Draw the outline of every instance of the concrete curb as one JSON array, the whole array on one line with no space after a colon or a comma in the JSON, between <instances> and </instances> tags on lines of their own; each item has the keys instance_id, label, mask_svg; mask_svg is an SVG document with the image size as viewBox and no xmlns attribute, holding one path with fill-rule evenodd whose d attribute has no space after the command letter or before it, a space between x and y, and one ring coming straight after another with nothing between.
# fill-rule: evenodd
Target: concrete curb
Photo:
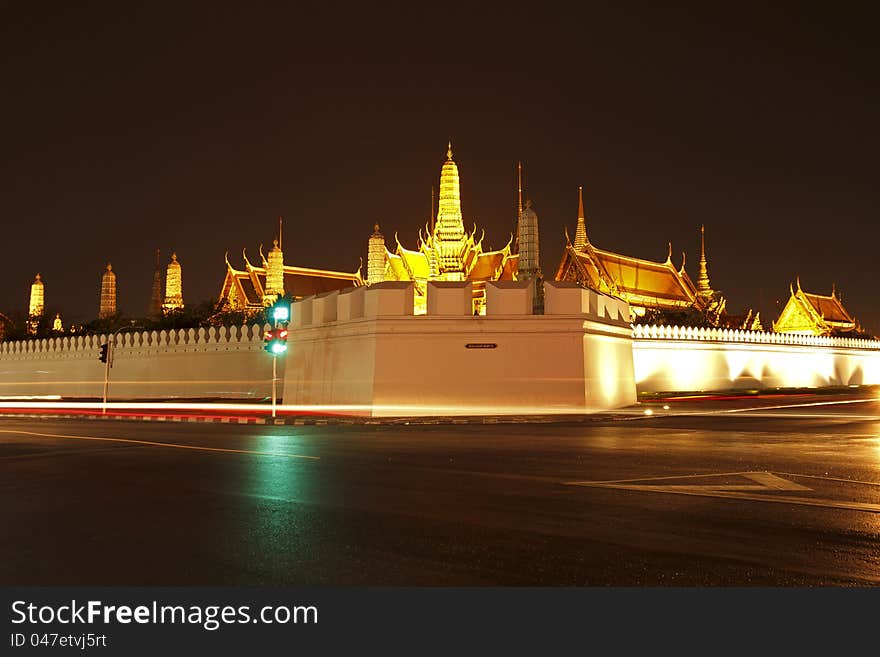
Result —
<instances>
[{"instance_id":1,"label":"concrete curb","mask_svg":"<svg viewBox=\"0 0 880 657\"><path fill-rule=\"evenodd\" d=\"M155 415L109 413L105 415L95 414L76 414L0 413L0 418L31 419L71 419L99 421L143 421L173 423L199 423L301 426L327 426L348 425L381 426L385 425L404 426L408 425L417 426L433 425L442 426L517 424L542 424L575 423L624 420L633 418L629 415L601 414L565 416L531 416L417 417L393 417L386 418L364 417L281 417L277 418L265 417Z\"/></svg>"}]
</instances>

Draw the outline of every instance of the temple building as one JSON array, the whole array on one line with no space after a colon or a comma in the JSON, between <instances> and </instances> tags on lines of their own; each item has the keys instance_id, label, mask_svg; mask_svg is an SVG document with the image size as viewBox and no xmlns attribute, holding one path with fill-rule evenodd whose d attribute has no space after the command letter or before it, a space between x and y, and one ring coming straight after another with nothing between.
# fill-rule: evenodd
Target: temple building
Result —
<instances>
[{"instance_id":1,"label":"temple building","mask_svg":"<svg viewBox=\"0 0 880 657\"><path fill-rule=\"evenodd\" d=\"M861 333L862 330L857 321L844 307L837 290L833 287L830 297L802 291L799 278L795 286L790 286L790 297L780 314L779 318L773 324L773 331L781 333L800 333L824 336L848 335L854 333Z\"/></svg>"},{"instance_id":2,"label":"temple building","mask_svg":"<svg viewBox=\"0 0 880 657\"><path fill-rule=\"evenodd\" d=\"M181 266L177 259L176 253L172 253L171 260L166 269L164 301L162 305L162 309L165 314L176 310L180 310L184 308L182 289L182 271Z\"/></svg>"},{"instance_id":3,"label":"temple building","mask_svg":"<svg viewBox=\"0 0 880 657\"><path fill-rule=\"evenodd\" d=\"M681 267L676 267L672 261L672 248L670 243L666 260L662 262L648 260L620 254L597 248L590 242L586 228L582 187L578 187L578 215L574 244L570 240L566 229L566 245L556 275L556 280L574 282L599 292L620 298L628 302L636 316L643 316L649 310L671 311L691 309L706 310L716 293L710 288L704 251L701 260L700 288L694 284L685 270L685 259L683 255Z\"/></svg>"},{"instance_id":4,"label":"temple building","mask_svg":"<svg viewBox=\"0 0 880 657\"><path fill-rule=\"evenodd\" d=\"M516 280L520 256L513 251L511 238L503 249L484 251L482 245L485 233L478 238L476 225L470 233L465 230L462 213L459 169L454 159L450 142L447 152L447 158L441 167L439 200L436 219L426 226L423 234L420 230L418 247L414 250L404 248L396 237L393 251L388 249L377 225L368 246L368 280L371 284L384 281L412 281L414 285L414 313L425 314L427 307L427 281L467 281L473 283L473 306L475 314L485 314L485 281ZM537 262L537 215L534 216L534 257Z\"/></svg>"},{"instance_id":5,"label":"temple building","mask_svg":"<svg viewBox=\"0 0 880 657\"><path fill-rule=\"evenodd\" d=\"M31 287L29 302L29 306L27 323L28 333L31 335L35 335L41 319L44 313L44 304L45 300L44 291L44 284L39 273L37 273Z\"/></svg>"},{"instance_id":6,"label":"temple building","mask_svg":"<svg viewBox=\"0 0 880 657\"><path fill-rule=\"evenodd\" d=\"M104 319L112 317L117 314L117 301L116 276L112 269L112 265L108 262L106 270L102 276L99 312L99 319Z\"/></svg>"},{"instance_id":7,"label":"temple building","mask_svg":"<svg viewBox=\"0 0 880 657\"><path fill-rule=\"evenodd\" d=\"M275 240L267 258L263 254L261 245L260 252L262 266L253 265L248 259L245 251L241 252L244 262L244 269L234 268L226 257L227 272L219 295L219 308L230 310L257 311L274 303L279 297L289 294L295 299L351 287L357 287L365 284L359 270L352 273L285 265L279 230L279 239Z\"/></svg>"}]
</instances>

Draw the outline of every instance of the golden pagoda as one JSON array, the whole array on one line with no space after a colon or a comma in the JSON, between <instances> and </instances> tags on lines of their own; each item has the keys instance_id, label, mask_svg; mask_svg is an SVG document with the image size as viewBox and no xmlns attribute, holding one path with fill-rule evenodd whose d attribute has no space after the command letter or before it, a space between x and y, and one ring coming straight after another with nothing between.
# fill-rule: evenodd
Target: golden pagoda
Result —
<instances>
[{"instance_id":1,"label":"golden pagoda","mask_svg":"<svg viewBox=\"0 0 880 657\"><path fill-rule=\"evenodd\" d=\"M499 250L484 251L482 245L485 233L478 238L476 225L470 233L465 230L461 207L460 176L458 166L454 160L450 141L447 151L447 157L441 168L439 203L435 222L419 233L419 245L416 251L403 248L395 235L396 247L393 252L385 248L385 265L382 279L386 281L412 281L414 285L414 314L425 314L427 306L427 281L468 281L473 283L473 301L475 314L485 314L485 281L516 280L519 256L511 250L512 236L505 247Z\"/></svg>"},{"instance_id":2,"label":"golden pagoda","mask_svg":"<svg viewBox=\"0 0 880 657\"><path fill-rule=\"evenodd\" d=\"M99 311L99 318L104 319L112 317L116 314L117 310L116 276L112 269L112 265L108 262L106 270L102 276L101 291Z\"/></svg>"},{"instance_id":3,"label":"golden pagoda","mask_svg":"<svg viewBox=\"0 0 880 657\"><path fill-rule=\"evenodd\" d=\"M28 334L35 335L41 319L44 313L44 303L45 299L44 292L44 284L39 273L37 273L31 287L27 324Z\"/></svg>"},{"instance_id":4,"label":"golden pagoda","mask_svg":"<svg viewBox=\"0 0 880 657\"><path fill-rule=\"evenodd\" d=\"M162 305L163 312L166 314L173 311L183 309L184 305L182 291L182 269L180 264L177 259L176 253L172 253L171 260L166 269L164 301Z\"/></svg>"},{"instance_id":5,"label":"golden pagoda","mask_svg":"<svg viewBox=\"0 0 880 657\"><path fill-rule=\"evenodd\" d=\"M838 291L833 286L831 296L826 296L803 291L798 278L795 286L790 285L790 297L780 314L779 318L773 323L773 331L781 333L800 333L824 336L849 334L854 332L859 333L861 329L856 320L844 307Z\"/></svg>"}]
</instances>

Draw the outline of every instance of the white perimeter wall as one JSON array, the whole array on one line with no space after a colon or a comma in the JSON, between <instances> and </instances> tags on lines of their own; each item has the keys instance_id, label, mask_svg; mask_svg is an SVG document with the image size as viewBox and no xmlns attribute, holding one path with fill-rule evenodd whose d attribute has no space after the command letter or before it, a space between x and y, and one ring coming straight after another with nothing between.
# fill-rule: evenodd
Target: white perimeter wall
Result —
<instances>
[{"instance_id":1,"label":"white perimeter wall","mask_svg":"<svg viewBox=\"0 0 880 657\"><path fill-rule=\"evenodd\" d=\"M639 392L668 392L719 391L740 389L819 387L880 384L880 341L738 331L674 329L675 337L667 337L668 328L636 327L633 354L636 384Z\"/></svg>"},{"instance_id":2,"label":"white perimeter wall","mask_svg":"<svg viewBox=\"0 0 880 657\"><path fill-rule=\"evenodd\" d=\"M263 351L262 326L249 326L152 332L123 332L118 335L114 361L110 373L110 398L136 399L224 398L233 399L263 399L271 394L271 358ZM99 346L108 340L108 336L82 336L42 340L0 343L0 396L54 395L76 398L100 398L103 393L105 366L99 359Z\"/></svg>"},{"instance_id":3,"label":"white perimeter wall","mask_svg":"<svg viewBox=\"0 0 880 657\"><path fill-rule=\"evenodd\" d=\"M354 412L379 416L539 413L579 413L628 405L635 402L628 307L623 303L568 284L548 284L545 297L546 315L531 316L531 286L525 283L487 284L487 316L472 316L470 283L428 284L428 315L412 316L412 284L385 283L312 298L294 304L292 337L283 395L285 404L355 406Z\"/></svg>"}]
</instances>

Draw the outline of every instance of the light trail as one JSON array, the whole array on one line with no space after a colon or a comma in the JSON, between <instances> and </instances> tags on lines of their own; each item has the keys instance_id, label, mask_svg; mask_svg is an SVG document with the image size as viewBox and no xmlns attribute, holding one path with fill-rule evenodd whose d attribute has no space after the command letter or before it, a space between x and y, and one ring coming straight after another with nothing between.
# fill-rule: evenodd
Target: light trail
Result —
<instances>
[{"instance_id":1,"label":"light trail","mask_svg":"<svg viewBox=\"0 0 880 657\"><path fill-rule=\"evenodd\" d=\"M313 460L319 460L322 457L306 455L233 449L229 448L221 448L182 444L111 437L42 433L29 431L0 429L0 433L52 438L120 443L201 451L223 453L228 453L289 458Z\"/></svg>"}]
</instances>

